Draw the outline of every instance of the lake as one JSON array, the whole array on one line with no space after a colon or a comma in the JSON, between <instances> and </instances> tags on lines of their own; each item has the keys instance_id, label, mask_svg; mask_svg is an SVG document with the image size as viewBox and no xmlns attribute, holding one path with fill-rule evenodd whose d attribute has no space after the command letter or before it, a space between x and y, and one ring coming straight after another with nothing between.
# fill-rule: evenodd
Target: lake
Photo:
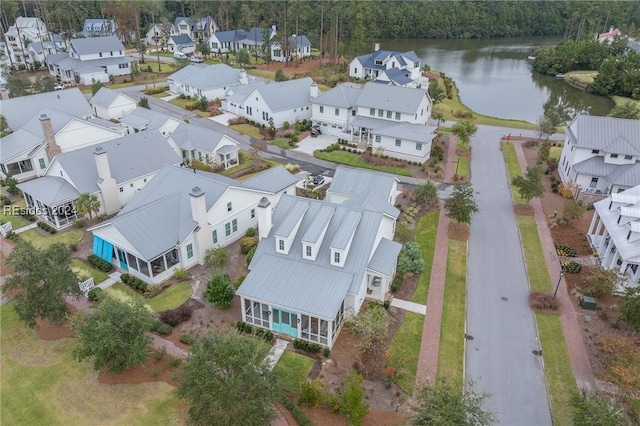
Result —
<instances>
[{"instance_id":1,"label":"lake","mask_svg":"<svg viewBox=\"0 0 640 426\"><path fill-rule=\"evenodd\" d=\"M615 103L609 98L590 94L570 86L561 79L531 72L528 58L535 47L557 43L560 38L538 37L521 38L488 39L478 40L442 40L408 39L380 40L381 48L387 50L407 51L412 50L427 64L433 69L444 72L454 80L459 90L462 102L476 112L490 116L525 120L535 124L543 114L545 103L549 102L554 105L562 105L572 117L578 112L585 112L594 115L607 115Z\"/></svg>"}]
</instances>

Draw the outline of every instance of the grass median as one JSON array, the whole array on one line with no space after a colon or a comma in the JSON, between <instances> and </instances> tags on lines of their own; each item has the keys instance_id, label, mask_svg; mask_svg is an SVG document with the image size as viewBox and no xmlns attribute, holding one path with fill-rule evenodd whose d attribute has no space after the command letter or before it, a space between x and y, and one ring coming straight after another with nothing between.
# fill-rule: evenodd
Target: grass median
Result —
<instances>
[{"instance_id":1,"label":"grass median","mask_svg":"<svg viewBox=\"0 0 640 426\"><path fill-rule=\"evenodd\" d=\"M410 300L413 302L426 305L427 303L431 273L432 269L439 219L439 211L435 211L423 215L418 221L415 229L414 238L420 249L422 254L422 258L425 266L421 274L415 291Z\"/></svg>"}]
</instances>

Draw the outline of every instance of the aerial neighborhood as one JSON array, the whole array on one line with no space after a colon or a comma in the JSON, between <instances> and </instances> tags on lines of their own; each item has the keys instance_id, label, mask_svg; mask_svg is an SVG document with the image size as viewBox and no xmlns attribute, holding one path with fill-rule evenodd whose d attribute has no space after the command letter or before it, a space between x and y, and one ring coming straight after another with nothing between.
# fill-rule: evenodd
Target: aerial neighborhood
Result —
<instances>
[{"instance_id":1,"label":"aerial neighborhood","mask_svg":"<svg viewBox=\"0 0 640 426\"><path fill-rule=\"evenodd\" d=\"M526 24L515 24L505 2L483 2L471 13L467 2L304 2L60 2L7 1L0 17L0 241L1 413L7 423L40 424L470 424L577 424L596 413L616 425L640 422L640 256L640 58L637 4L613 4L614 15L578 3L583 22L566 5L522 3ZM546 103L515 99L511 115L502 107L518 93L516 84L531 85L541 93L562 86ZM36 369L46 365L49 384L87 401L65 411L58 392L43 386ZM475 15L484 17L482 31L475 21L444 28L425 19ZM535 28L544 16L551 19L546 33ZM519 111L527 101L537 120ZM404 33L388 22L410 22ZM455 46L435 39L456 38Z\"/></svg>"}]
</instances>

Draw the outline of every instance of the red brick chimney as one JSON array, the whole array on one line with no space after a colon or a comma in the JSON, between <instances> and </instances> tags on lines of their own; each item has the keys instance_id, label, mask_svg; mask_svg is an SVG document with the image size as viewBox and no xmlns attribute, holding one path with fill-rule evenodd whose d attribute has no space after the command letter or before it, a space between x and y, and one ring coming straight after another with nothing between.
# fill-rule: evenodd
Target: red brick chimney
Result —
<instances>
[{"instance_id":1,"label":"red brick chimney","mask_svg":"<svg viewBox=\"0 0 640 426\"><path fill-rule=\"evenodd\" d=\"M40 120L45 141L46 141L47 145L45 149L47 156L49 162L51 162L55 156L61 153L61 148L56 142L55 137L50 118L45 114L40 115Z\"/></svg>"}]
</instances>

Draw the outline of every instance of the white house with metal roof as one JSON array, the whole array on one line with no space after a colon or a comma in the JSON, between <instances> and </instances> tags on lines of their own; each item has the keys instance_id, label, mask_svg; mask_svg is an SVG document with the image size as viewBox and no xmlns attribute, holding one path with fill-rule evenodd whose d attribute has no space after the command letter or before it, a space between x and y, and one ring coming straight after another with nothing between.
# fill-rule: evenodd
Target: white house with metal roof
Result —
<instances>
[{"instance_id":1,"label":"white house with metal roof","mask_svg":"<svg viewBox=\"0 0 640 426\"><path fill-rule=\"evenodd\" d=\"M109 75L131 75L130 63L135 59L125 54L125 49L121 41L116 36L107 36L105 37L94 37L70 40L67 53L63 53L51 55L47 58L47 64L51 75L67 82L77 82L88 86L95 81L105 82L109 81Z\"/></svg>"},{"instance_id":2,"label":"white house with metal roof","mask_svg":"<svg viewBox=\"0 0 640 426\"><path fill-rule=\"evenodd\" d=\"M122 137L124 132L111 123L106 123L99 119L92 119L74 116L53 108L44 108L34 115L32 119L21 126L21 128L0 139L0 169L3 175L11 175L20 182L36 177L44 175L48 166L57 154L70 151L94 144Z\"/></svg>"},{"instance_id":3,"label":"white house with metal roof","mask_svg":"<svg viewBox=\"0 0 640 426\"><path fill-rule=\"evenodd\" d=\"M84 21L82 29L80 34L85 37L93 37L116 36L118 35L118 27L116 22L112 19L97 19L89 18Z\"/></svg>"},{"instance_id":4,"label":"white house with metal roof","mask_svg":"<svg viewBox=\"0 0 640 426\"><path fill-rule=\"evenodd\" d=\"M258 222L256 210L259 202L263 197L276 206L283 194L294 193L297 179L282 167L269 169L242 183L217 174L191 170L179 167L165 166L143 190L112 219L93 227L93 253L123 270L149 283L157 284L172 276L177 268L189 268L197 264L203 264L206 251L211 248L227 246L245 235L247 229L255 227Z\"/></svg>"},{"instance_id":5,"label":"white house with metal roof","mask_svg":"<svg viewBox=\"0 0 640 426\"><path fill-rule=\"evenodd\" d=\"M395 51L380 50L380 44L376 42L374 52L369 54L359 56L353 59L349 65L349 77L375 81L379 83L409 87L416 87L420 84L421 72L421 61L414 51L401 52Z\"/></svg>"},{"instance_id":6,"label":"white house with metal roof","mask_svg":"<svg viewBox=\"0 0 640 426\"><path fill-rule=\"evenodd\" d=\"M254 52L260 49L265 43L264 37L266 32L268 32L269 40L272 40L276 33L276 26L274 25L270 28L254 27L247 31L241 29L237 30L219 31L213 33L209 39L209 42L212 52L219 53L237 52L243 49Z\"/></svg>"},{"instance_id":7,"label":"white house with metal roof","mask_svg":"<svg viewBox=\"0 0 640 426\"><path fill-rule=\"evenodd\" d=\"M102 87L91 99L89 102L93 108L94 115L107 120L118 119L137 108L137 102L125 94L121 92L104 87Z\"/></svg>"},{"instance_id":8,"label":"white house with metal roof","mask_svg":"<svg viewBox=\"0 0 640 426\"><path fill-rule=\"evenodd\" d=\"M602 197L612 193L620 192L640 184L640 120L593 116L579 113L569 124L565 129L565 141L558 165L558 172L563 183L576 185L576 196Z\"/></svg>"},{"instance_id":9,"label":"white house with metal roof","mask_svg":"<svg viewBox=\"0 0 640 426\"><path fill-rule=\"evenodd\" d=\"M167 140L184 162L188 162L196 160L212 167L226 169L238 164L239 143L230 137L217 131L194 125L181 123L168 135Z\"/></svg>"},{"instance_id":10,"label":"white house with metal roof","mask_svg":"<svg viewBox=\"0 0 640 426\"><path fill-rule=\"evenodd\" d=\"M288 37L287 44L275 41L270 45L270 50L271 60L281 62L283 62L299 60L311 57L311 43L305 34L300 35L294 34L292 36Z\"/></svg>"},{"instance_id":11,"label":"white house with metal roof","mask_svg":"<svg viewBox=\"0 0 640 426\"><path fill-rule=\"evenodd\" d=\"M398 193L398 178L391 174L362 169L343 166L337 166L332 182L326 193L326 200L330 202L339 204L362 194L373 192L377 193L381 199L391 206L395 206Z\"/></svg>"},{"instance_id":12,"label":"white house with metal roof","mask_svg":"<svg viewBox=\"0 0 640 426\"><path fill-rule=\"evenodd\" d=\"M174 131L183 121L176 118L160 112L141 107L138 107L120 118L120 124L125 130L127 134L136 133L149 130L158 130L165 136Z\"/></svg>"},{"instance_id":13,"label":"white house with metal roof","mask_svg":"<svg viewBox=\"0 0 640 426\"><path fill-rule=\"evenodd\" d=\"M620 192L614 192L604 199L594 203L594 214L587 235L590 245L598 255L602 268L615 270L623 276L628 286L638 286L640 282L640 184Z\"/></svg>"},{"instance_id":14,"label":"white house with metal roof","mask_svg":"<svg viewBox=\"0 0 640 426\"><path fill-rule=\"evenodd\" d=\"M133 198L156 174L164 165L177 165L182 161L166 141L158 130L135 134L56 155L47 169L43 177L19 184L19 188L23 191L27 206L56 228L68 225L81 216L75 209L75 202L82 193L96 194L100 202L99 214L112 214L117 212Z\"/></svg>"},{"instance_id":15,"label":"white house with metal roof","mask_svg":"<svg viewBox=\"0 0 640 426\"><path fill-rule=\"evenodd\" d=\"M178 34L183 35L188 35L193 40L197 41L208 40L217 29L217 26L214 20L210 15L206 17L197 18L187 17L176 17L173 24Z\"/></svg>"},{"instance_id":16,"label":"white house with metal roof","mask_svg":"<svg viewBox=\"0 0 640 426\"><path fill-rule=\"evenodd\" d=\"M379 152L392 157L422 163L429 159L432 141L435 136L436 127L429 125L432 104L427 92L423 89L378 84L370 81L363 86L352 83L344 83L314 98L312 102L312 121L321 128L322 132L371 148L375 152Z\"/></svg>"},{"instance_id":17,"label":"white house with metal roof","mask_svg":"<svg viewBox=\"0 0 640 426\"><path fill-rule=\"evenodd\" d=\"M361 193L341 203L335 203L292 196L283 196L274 211L268 200L262 200L257 209L260 241L249 267L250 272L236 292L240 297L243 321L285 335L332 347L343 323L345 315L357 315L366 297L384 302L394 276L401 245L393 241L398 210L387 202L383 195L374 190Z\"/></svg>"},{"instance_id":18,"label":"white house with metal roof","mask_svg":"<svg viewBox=\"0 0 640 426\"><path fill-rule=\"evenodd\" d=\"M223 98L229 88L239 85L248 83L246 72L242 69L236 69L224 64L207 65L203 64L189 65L170 75L168 78L169 89L171 93L178 94L182 94L193 97L204 97L210 100L219 99Z\"/></svg>"},{"instance_id":19,"label":"white house with metal roof","mask_svg":"<svg viewBox=\"0 0 640 426\"><path fill-rule=\"evenodd\" d=\"M41 42L31 42L27 50L28 58L28 63L34 64L37 62L42 65L45 64L46 58L50 55L58 53L58 49L55 43L51 41L45 41Z\"/></svg>"},{"instance_id":20,"label":"white house with metal roof","mask_svg":"<svg viewBox=\"0 0 640 426\"><path fill-rule=\"evenodd\" d=\"M171 52L181 52L185 54L190 54L195 52L196 44L189 35L183 34L173 35L169 37L166 43L167 49Z\"/></svg>"},{"instance_id":21,"label":"white house with metal roof","mask_svg":"<svg viewBox=\"0 0 640 426\"><path fill-rule=\"evenodd\" d=\"M11 59L11 62L16 65L25 65L30 62L30 57L27 49L30 43L50 40L50 35L45 23L40 19L36 17L22 17L20 16L15 19L15 23L7 28L4 34L6 45L7 53Z\"/></svg>"},{"instance_id":22,"label":"white house with metal roof","mask_svg":"<svg viewBox=\"0 0 640 426\"><path fill-rule=\"evenodd\" d=\"M222 109L269 127L271 118L275 127L281 127L285 121L293 124L298 120L311 119L311 101L320 94L317 84L309 77L299 79L277 82L251 84L245 87L235 87L228 91L222 103Z\"/></svg>"}]
</instances>

